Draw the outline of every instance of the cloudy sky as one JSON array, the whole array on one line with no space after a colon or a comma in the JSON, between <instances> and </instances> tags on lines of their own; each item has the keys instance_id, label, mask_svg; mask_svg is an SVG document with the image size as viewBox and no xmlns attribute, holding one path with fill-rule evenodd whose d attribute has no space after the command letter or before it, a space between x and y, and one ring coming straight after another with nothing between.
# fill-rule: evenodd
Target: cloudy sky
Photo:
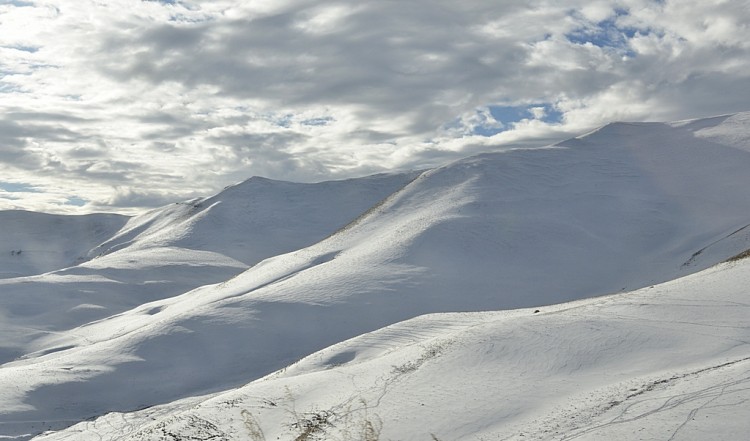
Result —
<instances>
[{"instance_id":1,"label":"cloudy sky","mask_svg":"<svg viewBox=\"0 0 750 441\"><path fill-rule=\"evenodd\" d=\"M211 193L254 175L308 182L365 175L390 170L424 168L482 151L547 144L615 120L673 120L750 110L750 0L518 0L160 0L0 0L0 209L19 208L54 212L129 211Z\"/></svg>"}]
</instances>

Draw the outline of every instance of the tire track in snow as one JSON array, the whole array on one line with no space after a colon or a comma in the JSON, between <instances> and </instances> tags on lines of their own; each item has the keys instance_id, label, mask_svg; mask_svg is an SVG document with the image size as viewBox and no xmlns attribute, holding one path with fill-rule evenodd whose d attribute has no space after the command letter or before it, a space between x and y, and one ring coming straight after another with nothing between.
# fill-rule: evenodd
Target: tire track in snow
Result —
<instances>
[{"instance_id":1,"label":"tire track in snow","mask_svg":"<svg viewBox=\"0 0 750 441\"><path fill-rule=\"evenodd\" d=\"M617 416L604 423L581 429L576 432L560 437L560 441L576 439L588 434L616 425L628 423L649 417L655 414L680 407L696 401L705 399L707 400L691 410L681 425L672 433L669 440L674 440L678 433L691 421L696 414L718 399L725 396L729 388L746 384L748 386L731 390L732 393L750 391L750 369L746 372L744 377L736 380L715 384L692 392L669 396L660 406L627 418L625 416L629 410L657 398L649 398L633 401L636 397L652 392L658 388L666 388L673 387L680 381L691 377L696 378L702 378L706 374L750 361L750 356L740 359L663 379L651 381L641 388L628 395L622 400L613 400L608 404L597 410L589 417L592 419L596 418L617 407L627 403L619 412Z\"/></svg>"}]
</instances>

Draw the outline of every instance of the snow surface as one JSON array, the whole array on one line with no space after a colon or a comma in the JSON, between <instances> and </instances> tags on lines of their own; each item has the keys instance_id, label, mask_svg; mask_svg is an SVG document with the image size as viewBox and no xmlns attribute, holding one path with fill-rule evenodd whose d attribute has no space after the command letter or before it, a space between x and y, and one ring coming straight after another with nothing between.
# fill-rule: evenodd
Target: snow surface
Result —
<instances>
[{"instance_id":1,"label":"snow surface","mask_svg":"<svg viewBox=\"0 0 750 441\"><path fill-rule=\"evenodd\" d=\"M166 206L134 218L119 232L96 248L94 252L105 254L125 248L129 250L167 246L216 252L240 261L250 266L268 257L296 250L321 240L418 176L418 172L397 174L381 174L363 178L308 184L294 183L255 177L236 185L228 187L217 195Z\"/></svg>"},{"instance_id":2,"label":"snow surface","mask_svg":"<svg viewBox=\"0 0 750 441\"><path fill-rule=\"evenodd\" d=\"M60 216L23 212L0 212L2 244L11 248L1 258L2 267L27 276L0 280L0 331L4 337L0 342L0 364L27 354L54 349L46 346L47 336L131 309L148 302L181 294L203 285L225 281L262 259L315 243L344 225L381 200L416 177L416 173L374 175L356 180L335 181L316 184L297 184L254 178L226 189L217 195L169 205L130 219L111 215Z\"/></svg>"},{"instance_id":3,"label":"snow surface","mask_svg":"<svg viewBox=\"0 0 750 441\"><path fill-rule=\"evenodd\" d=\"M651 430L670 430L674 440L700 432L665 425L660 417L681 425L688 405L669 406L669 412L651 412L647 405L664 384L695 396L727 381L737 400L736 413L744 411L748 321L744 260L679 279L710 267L750 248L750 149L743 143L750 131L748 114L674 123L616 123L551 147L478 155L419 174L390 175L309 185L255 179L213 197L171 205L135 218L92 250L95 259L47 274L0 281L0 326L6 363L0 366L0 434L19 439L116 411L150 408L132 415L119 413L61 432L59 436L148 439L295 439L303 428L311 439L359 439L344 430L382 430L384 439L493 439L524 433L533 438L572 436L624 436L620 430L640 429L639 422L614 422L620 401L636 402ZM569 301L648 287L638 292L563 304ZM201 394L231 390L228 398L199 398ZM540 308L488 313L456 312ZM190 410L198 402L208 413Z\"/></svg>"},{"instance_id":4,"label":"snow surface","mask_svg":"<svg viewBox=\"0 0 750 441\"><path fill-rule=\"evenodd\" d=\"M113 413L39 440L134 440L209 439L294 440L312 426L308 439L343 440L367 439L368 423L381 439L430 440L523 439L580 439L737 440L746 437L750 394L750 301L750 258L673 281L632 292L542 308L537 314L531 308L504 312L431 314L399 323L326 348L276 373L225 393L191 399L127 414Z\"/></svg>"}]
</instances>

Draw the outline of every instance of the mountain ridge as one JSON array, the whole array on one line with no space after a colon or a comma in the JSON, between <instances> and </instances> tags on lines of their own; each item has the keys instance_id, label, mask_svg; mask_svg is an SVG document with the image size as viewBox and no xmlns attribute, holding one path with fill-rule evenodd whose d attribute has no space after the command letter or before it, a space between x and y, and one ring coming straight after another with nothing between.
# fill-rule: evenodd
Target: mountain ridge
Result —
<instances>
[{"instance_id":1,"label":"mountain ridge","mask_svg":"<svg viewBox=\"0 0 750 441\"><path fill-rule=\"evenodd\" d=\"M653 286L711 267L748 249L744 227L750 222L750 196L747 191L750 151L731 144L750 131L743 114L698 124L614 124L551 147L474 155L425 172L400 176L388 193L312 244L256 261L221 261L235 273L191 290L141 303L75 328L37 336L23 344L36 352L0 367L0 385L15 385L14 393L5 392L0 413L0 428L25 420L90 418L105 412L127 410L235 387L264 377L298 359L347 339L426 314L530 308ZM152 248L183 254L192 237L176 235L144 235L140 250L148 254ZM114 274L108 262L117 262L119 250L80 266L83 270L100 262L99 275ZM233 259L218 248L232 246L229 237L213 232L214 250L201 251ZM127 261L135 274L154 267ZM207 203L198 210L223 209L231 205ZM195 206L167 207L182 214ZM2 289L20 289L21 284L6 283ZM320 195L304 202L315 205L321 202ZM334 356L345 363L349 354ZM207 256L195 255L196 265ZM125 380L128 390L116 389ZM29 429L19 422L18 432ZM103 397L99 390L114 390Z\"/></svg>"}]
</instances>

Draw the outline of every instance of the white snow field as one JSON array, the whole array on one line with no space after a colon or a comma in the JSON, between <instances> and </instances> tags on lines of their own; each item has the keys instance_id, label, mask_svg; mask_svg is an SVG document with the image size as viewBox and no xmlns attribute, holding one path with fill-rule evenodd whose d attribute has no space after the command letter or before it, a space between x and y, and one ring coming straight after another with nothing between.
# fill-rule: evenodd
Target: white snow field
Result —
<instances>
[{"instance_id":1,"label":"white snow field","mask_svg":"<svg viewBox=\"0 0 750 441\"><path fill-rule=\"evenodd\" d=\"M134 219L92 251L97 258L43 275L0 281L0 328L7 337L0 373L0 436L18 440L105 414L149 408L137 414L115 414L62 431L59 437L158 439L371 439L381 430L382 439L520 439L612 436L649 439L705 439L705 430L720 430L715 440L746 432L747 423L731 416L746 414L749 326L745 260L714 266L750 248L750 118L747 113L679 123L616 123L551 147L482 154L424 172L304 185L256 179L207 199L169 206ZM694 426L696 415L711 421ZM198 395L229 391L210 399ZM563 302L619 293L569 304ZM313 210L312 221L299 220Z\"/></svg>"},{"instance_id":2,"label":"white snow field","mask_svg":"<svg viewBox=\"0 0 750 441\"><path fill-rule=\"evenodd\" d=\"M231 391L188 399L127 414L113 413L37 439L44 440L371 440L645 440L746 440L750 407L750 295L750 259L724 264L684 278L630 292L540 308L478 313L446 313L421 316L328 347L268 376Z\"/></svg>"}]
</instances>

